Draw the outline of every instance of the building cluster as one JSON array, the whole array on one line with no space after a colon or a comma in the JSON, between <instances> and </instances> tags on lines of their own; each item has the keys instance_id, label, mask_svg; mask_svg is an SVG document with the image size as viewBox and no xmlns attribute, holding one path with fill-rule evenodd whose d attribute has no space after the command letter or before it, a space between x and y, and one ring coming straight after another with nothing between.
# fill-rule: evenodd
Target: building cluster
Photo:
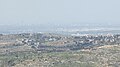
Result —
<instances>
[{"instance_id":1,"label":"building cluster","mask_svg":"<svg viewBox=\"0 0 120 67\"><path fill-rule=\"evenodd\" d=\"M75 36L74 39L76 43L90 43L98 45L109 45L120 44L120 35L87 35L85 36Z\"/></svg>"},{"instance_id":2,"label":"building cluster","mask_svg":"<svg viewBox=\"0 0 120 67\"><path fill-rule=\"evenodd\" d=\"M120 43L120 35L116 34L117 35L92 35L76 36L67 36L59 35L49 34L51 33L47 34L39 34L41 33L37 34L38 33L34 34L23 34L21 35L25 37L20 41L25 45L28 45L32 47L33 48L37 48L35 49L41 50L42 48L43 52L45 50L49 50L49 49L53 51L56 50L60 49L58 50L62 51L60 50L66 50L64 49L69 50L67 49L72 50L76 50L86 48L90 48L95 46L110 45L119 45Z\"/></svg>"}]
</instances>

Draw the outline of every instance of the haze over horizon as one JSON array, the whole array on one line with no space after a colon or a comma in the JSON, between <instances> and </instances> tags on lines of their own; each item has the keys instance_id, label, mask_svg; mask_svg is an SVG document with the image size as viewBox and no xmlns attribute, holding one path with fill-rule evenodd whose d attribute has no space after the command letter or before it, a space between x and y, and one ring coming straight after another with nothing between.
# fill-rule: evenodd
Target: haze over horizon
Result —
<instances>
[{"instance_id":1,"label":"haze over horizon","mask_svg":"<svg viewBox=\"0 0 120 67\"><path fill-rule=\"evenodd\" d=\"M41 24L45 25L48 24L52 25L57 24L65 25L79 24L89 24L87 25L96 24L100 24L105 25L103 24L110 25L116 25L120 24L120 10L119 8L120 4L120 0L0 0L0 24L3 25L25 25L30 24L30 25L34 24L36 25Z\"/></svg>"}]
</instances>

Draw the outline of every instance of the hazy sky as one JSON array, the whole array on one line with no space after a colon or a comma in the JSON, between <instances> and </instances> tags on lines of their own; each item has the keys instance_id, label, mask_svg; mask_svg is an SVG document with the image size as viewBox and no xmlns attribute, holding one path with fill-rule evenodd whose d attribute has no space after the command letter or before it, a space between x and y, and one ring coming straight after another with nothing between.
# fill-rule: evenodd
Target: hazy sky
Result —
<instances>
[{"instance_id":1,"label":"hazy sky","mask_svg":"<svg viewBox=\"0 0 120 67\"><path fill-rule=\"evenodd\" d=\"M89 24L94 23L120 23L120 0L0 0L0 24L33 24L42 24L55 23L62 24L66 23L67 24L72 23L70 24L77 23L81 24L85 23Z\"/></svg>"}]
</instances>

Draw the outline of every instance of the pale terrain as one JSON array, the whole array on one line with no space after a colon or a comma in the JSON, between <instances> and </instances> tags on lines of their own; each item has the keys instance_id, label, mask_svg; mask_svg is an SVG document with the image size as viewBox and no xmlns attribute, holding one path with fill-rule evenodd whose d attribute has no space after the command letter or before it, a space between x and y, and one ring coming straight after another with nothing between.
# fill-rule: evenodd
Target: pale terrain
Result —
<instances>
[{"instance_id":1,"label":"pale terrain","mask_svg":"<svg viewBox=\"0 0 120 67\"><path fill-rule=\"evenodd\" d=\"M105 35L107 36L100 35L96 36L92 35L80 36L67 36L56 34L47 33L43 34L39 33L32 34L28 33L24 33L22 34L1 35L0 38L0 67L119 67L120 65L120 44L119 46L120 40L120 35Z\"/></svg>"}]
</instances>

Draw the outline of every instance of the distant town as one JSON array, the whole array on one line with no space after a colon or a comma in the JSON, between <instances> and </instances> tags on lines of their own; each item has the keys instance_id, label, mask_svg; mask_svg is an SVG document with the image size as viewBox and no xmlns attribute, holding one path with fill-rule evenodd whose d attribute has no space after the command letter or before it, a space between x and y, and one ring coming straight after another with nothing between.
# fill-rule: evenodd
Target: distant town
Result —
<instances>
[{"instance_id":1,"label":"distant town","mask_svg":"<svg viewBox=\"0 0 120 67\"><path fill-rule=\"evenodd\" d=\"M22 51L25 50L29 49L28 48L22 49L24 45L25 46L26 46L33 50L41 52L55 52L55 51L59 52L64 51L77 50L86 49L90 49L94 47L102 46L107 45L119 45L120 43L120 36L119 34L115 34L99 35L80 35L79 33L79 37L77 33L75 36L75 34L71 36L63 35L51 33L22 33L20 34L11 34L7 35L1 34L0 37L0 42L1 46L0 47L1 49L5 49L5 51L0 51L2 53L7 53L8 51L11 52L15 52L14 50L10 50L14 48L19 48L21 47ZM15 51L21 51L20 49L18 50Z\"/></svg>"},{"instance_id":2,"label":"distant town","mask_svg":"<svg viewBox=\"0 0 120 67\"><path fill-rule=\"evenodd\" d=\"M88 67L88 66L92 67L96 67L116 66L114 65L119 66L119 60L117 56L119 55L120 41L120 34L111 34L101 35L97 35L83 34L85 35L78 34L66 35L51 33L43 33L39 32L41 33L29 33L11 34L0 34L0 66L3 67L29 67L33 65L33 67L51 67L55 66L60 67L66 67L62 64L68 64L67 67L77 67L79 66L84 67ZM115 59L117 60L113 59L114 63L110 60L108 60L113 58L115 57L117 58ZM73 66L68 66L69 64L73 64ZM104 60L100 58L105 58ZM115 54L113 57L112 54ZM55 59L57 60L54 60ZM64 66L61 66L62 65Z\"/></svg>"}]
</instances>

